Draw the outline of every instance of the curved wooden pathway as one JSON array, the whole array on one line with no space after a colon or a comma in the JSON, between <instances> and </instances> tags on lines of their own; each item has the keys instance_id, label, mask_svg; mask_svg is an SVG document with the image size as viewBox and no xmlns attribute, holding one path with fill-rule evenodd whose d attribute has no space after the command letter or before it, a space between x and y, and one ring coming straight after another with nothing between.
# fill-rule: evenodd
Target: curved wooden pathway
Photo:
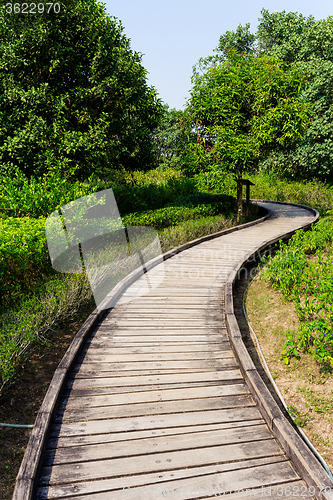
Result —
<instances>
[{"instance_id":1,"label":"curved wooden pathway","mask_svg":"<svg viewBox=\"0 0 333 500\"><path fill-rule=\"evenodd\" d=\"M47 438L35 427L18 478L14 496L15 500L39 499L96 500L175 498L192 499L226 496L230 499L301 496L332 499L333 483L274 403L246 352L233 314L232 297L232 284L242 263L260 248L297 228L311 224L316 218L315 212L299 206L266 202L261 204L273 212L270 217L259 224L231 231L182 251L148 271L150 283L158 282L160 273L165 272L164 282L142 297L134 298L143 282L141 277L128 287L112 310L89 331L84 344L69 371L67 382L47 410L42 407L36 424L49 430ZM49 425L45 425L48 410L53 417Z\"/></svg>"}]
</instances>

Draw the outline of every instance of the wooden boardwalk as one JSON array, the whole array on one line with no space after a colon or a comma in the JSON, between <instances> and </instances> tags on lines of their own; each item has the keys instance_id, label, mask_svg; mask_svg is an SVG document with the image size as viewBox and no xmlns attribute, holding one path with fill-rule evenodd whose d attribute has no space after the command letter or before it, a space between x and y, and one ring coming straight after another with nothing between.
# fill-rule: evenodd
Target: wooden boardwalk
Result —
<instances>
[{"instance_id":1,"label":"wooden boardwalk","mask_svg":"<svg viewBox=\"0 0 333 500\"><path fill-rule=\"evenodd\" d=\"M54 406L46 440L35 431L29 446L34 446L39 439L44 441L38 452L28 450L20 471L14 496L15 500L38 499L97 500L174 498L182 500L226 496L231 499L248 498L286 498L290 495L331 498L329 490L333 484L291 427L278 412L256 378L258 374L246 356L234 320L230 291L240 263L269 241L314 221L316 216L305 208L283 204L264 203L273 212L272 216L259 224L229 233L184 250L147 272L151 285L158 281L160 273L165 272L164 282L143 296L135 298L143 282L141 277L128 288L111 311L91 329ZM29 460L40 460L39 467L34 463L35 478L29 477ZM318 485L324 482L327 491L320 492Z\"/></svg>"}]
</instances>

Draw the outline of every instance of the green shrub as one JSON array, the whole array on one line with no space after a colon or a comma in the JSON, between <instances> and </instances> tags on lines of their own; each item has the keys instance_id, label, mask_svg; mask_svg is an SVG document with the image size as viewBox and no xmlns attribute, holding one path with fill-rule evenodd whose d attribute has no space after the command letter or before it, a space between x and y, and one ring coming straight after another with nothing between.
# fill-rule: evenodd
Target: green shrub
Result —
<instances>
[{"instance_id":1,"label":"green shrub","mask_svg":"<svg viewBox=\"0 0 333 500\"><path fill-rule=\"evenodd\" d=\"M157 209L163 207L174 199L180 196L188 196L192 194L196 191L194 180L183 177L173 177L166 181L154 182L138 185L115 186L113 189L120 214L122 215L145 211L151 209Z\"/></svg>"},{"instance_id":2,"label":"green shrub","mask_svg":"<svg viewBox=\"0 0 333 500\"><path fill-rule=\"evenodd\" d=\"M60 275L41 285L35 295L22 301L15 307L0 316L0 394L5 385L15 378L22 362L36 345L47 342L46 334L63 320L73 317L82 305L86 304L91 298L92 294L87 280L84 275Z\"/></svg>"},{"instance_id":3,"label":"green shrub","mask_svg":"<svg viewBox=\"0 0 333 500\"><path fill-rule=\"evenodd\" d=\"M197 220L190 220L180 223L175 226L166 228L160 231L159 235L162 251L164 253L178 246L206 235L215 233L234 226L236 222L235 218L231 216L227 217L222 215L210 217L204 217Z\"/></svg>"},{"instance_id":4,"label":"green shrub","mask_svg":"<svg viewBox=\"0 0 333 500\"><path fill-rule=\"evenodd\" d=\"M333 366L333 225L331 216L322 219L310 230L306 232L302 230L296 232L288 244L280 243L280 249L272 260L268 263L264 273L264 278L270 281L274 288L280 290L285 298L294 302L300 324L297 332L287 331L287 341L282 351L282 357L287 364L292 356L299 357L301 351L310 352L315 360L321 363L325 363ZM311 258L307 256L311 254L315 255Z\"/></svg>"},{"instance_id":5,"label":"green shrub","mask_svg":"<svg viewBox=\"0 0 333 500\"><path fill-rule=\"evenodd\" d=\"M50 172L43 177L37 179L32 176L29 180L21 171L17 170L14 176L0 177L0 216L23 217L32 217L37 218L42 216L46 217L59 207L64 205L74 200L92 193L98 190L100 182L92 176L86 182L72 181L57 172Z\"/></svg>"},{"instance_id":6,"label":"green shrub","mask_svg":"<svg viewBox=\"0 0 333 500\"><path fill-rule=\"evenodd\" d=\"M302 182L286 180L277 176L276 174L269 174L262 172L260 174L244 176L255 184L250 187L250 197L253 199L261 199L290 202L302 204L310 206L318 210L321 215L326 214L327 210L333 209L333 187L320 181L316 180ZM209 191L217 193L222 193L236 197L236 183L233 179L233 175L212 167L211 170L195 175L193 179L199 191ZM245 198L245 188L243 188L243 195Z\"/></svg>"},{"instance_id":7,"label":"green shrub","mask_svg":"<svg viewBox=\"0 0 333 500\"><path fill-rule=\"evenodd\" d=\"M174 226L183 221L197 219L222 214L232 215L235 208L235 202L233 198L221 195L217 196L209 195L198 195L191 197L182 198L174 201L172 205L156 210L149 210L142 213L134 213L123 217L122 219L125 226L134 225L151 226L158 230L160 230L170 226Z\"/></svg>"},{"instance_id":8,"label":"green shrub","mask_svg":"<svg viewBox=\"0 0 333 500\"><path fill-rule=\"evenodd\" d=\"M2 306L1 309L8 305L8 300L15 300L23 291L28 292L35 284L39 282L43 275L50 273L51 269L47 248L44 226L45 226L45 218L41 218L35 219L28 217L17 218L11 217L4 219L0 219L0 231L1 235L0 244L0 297Z\"/></svg>"}]
</instances>

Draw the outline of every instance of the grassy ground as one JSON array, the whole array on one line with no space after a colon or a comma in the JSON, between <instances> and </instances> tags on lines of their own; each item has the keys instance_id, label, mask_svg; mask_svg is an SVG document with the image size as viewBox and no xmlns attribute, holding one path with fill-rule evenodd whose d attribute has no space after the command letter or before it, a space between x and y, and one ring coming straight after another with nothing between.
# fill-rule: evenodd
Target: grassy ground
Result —
<instances>
[{"instance_id":1,"label":"grassy ground","mask_svg":"<svg viewBox=\"0 0 333 500\"><path fill-rule=\"evenodd\" d=\"M260 279L255 279L249 288L246 299L246 309L249 321L256 334L270 370L295 422L300 426L331 468L333 467L333 376L322 369L322 365L315 361L310 353L303 352L300 359L293 357L288 365L283 362L281 352L286 341L286 330L298 330L299 322L297 312L294 304L285 300L281 292L274 289L267 281Z\"/></svg>"},{"instance_id":2,"label":"grassy ground","mask_svg":"<svg viewBox=\"0 0 333 500\"><path fill-rule=\"evenodd\" d=\"M90 301L78 313L74 319L60 326L55 333L49 332L49 345L36 348L30 357L21 367L20 373L14 384L10 386L0 400L0 422L29 425L34 423L37 413L44 398L53 375L58 365L75 335L85 320L95 307L94 301ZM0 427L0 500L11 500L15 484L15 480L31 433L31 429Z\"/></svg>"}]
</instances>

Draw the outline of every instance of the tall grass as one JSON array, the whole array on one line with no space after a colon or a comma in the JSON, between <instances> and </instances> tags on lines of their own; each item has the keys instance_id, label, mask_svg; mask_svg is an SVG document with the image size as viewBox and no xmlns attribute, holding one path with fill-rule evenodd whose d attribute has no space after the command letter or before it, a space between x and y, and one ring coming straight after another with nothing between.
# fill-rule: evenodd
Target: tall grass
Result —
<instances>
[{"instance_id":1,"label":"tall grass","mask_svg":"<svg viewBox=\"0 0 333 500\"><path fill-rule=\"evenodd\" d=\"M252 199L261 199L290 202L302 204L310 206L318 210L321 215L324 215L328 210L333 209L333 187L320 181L315 180L311 181L290 181L280 178L274 174L261 173L254 175L245 175L243 176L255 184L250 189L250 195ZM233 179L234 176L225 172L214 172L201 173L195 177L196 186L200 190L210 190L211 192L227 194L236 197L236 183Z\"/></svg>"},{"instance_id":2,"label":"tall grass","mask_svg":"<svg viewBox=\"0 0 333 500\"><path fill-rule=\"evenodd\" d=\"M79 309L89 301L92 296L89 283L83 275L68 276L61 275L45 282L39 287L38 294L21 300L17 305L13 305L5 313L0 316L0 395L3 390L16 376L23 360L28 357L36 345L41 345L47 343L47 333L58 326L63 321L68 320L75 316Z\"/></svg>"}]
</instances>

